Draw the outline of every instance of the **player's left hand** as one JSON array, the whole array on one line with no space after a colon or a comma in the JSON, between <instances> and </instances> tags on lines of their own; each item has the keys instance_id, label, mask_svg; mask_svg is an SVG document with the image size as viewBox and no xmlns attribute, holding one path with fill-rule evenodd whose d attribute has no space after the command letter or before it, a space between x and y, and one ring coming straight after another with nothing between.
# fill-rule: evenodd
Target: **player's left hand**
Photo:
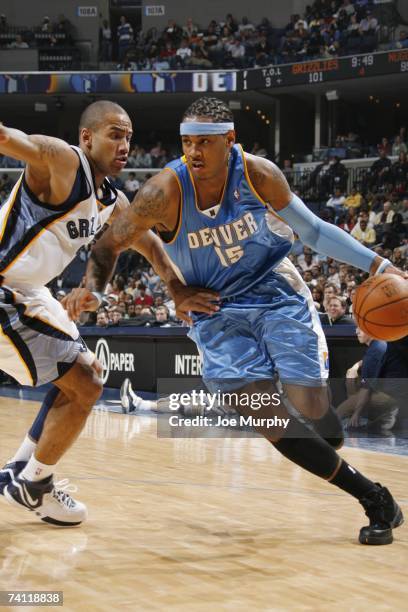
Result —
<instances>
[{"instance_id":1,"label":"player's left hand","mask_svg":"<svg viewBox=\"0 0 408 612\"><path fill-rule=\"evenodd\" d=\"M77 320L82 312L87 311L96 311L100 305L100 303L98 299L92 292L85 288L75 288L61 300L61 303L66 310L71 320Z\"/></svg>"}]
</instances>

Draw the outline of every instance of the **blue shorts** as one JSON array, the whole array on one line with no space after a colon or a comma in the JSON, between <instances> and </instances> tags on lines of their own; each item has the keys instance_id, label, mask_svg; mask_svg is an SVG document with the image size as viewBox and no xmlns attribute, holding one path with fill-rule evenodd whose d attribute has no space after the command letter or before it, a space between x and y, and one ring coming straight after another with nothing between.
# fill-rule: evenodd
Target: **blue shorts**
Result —
<instances>
[{"instance_id":1,"label":"blue shorts","mask_svg":"<svg viewBox=\"0 0 408 612\"><path fill-rule=\"evenodd\" d=\"M277 375L282 383L310 386L323 386L328 376L328 351L326 341L310 291L297 271L289 260L285 260L249 291L224 301L219 312L211 316L197 316L189 335L195 342L203 358L203 380L211 391L237 389L251 381L272 379Z\"/></svg>"}]
</instances>

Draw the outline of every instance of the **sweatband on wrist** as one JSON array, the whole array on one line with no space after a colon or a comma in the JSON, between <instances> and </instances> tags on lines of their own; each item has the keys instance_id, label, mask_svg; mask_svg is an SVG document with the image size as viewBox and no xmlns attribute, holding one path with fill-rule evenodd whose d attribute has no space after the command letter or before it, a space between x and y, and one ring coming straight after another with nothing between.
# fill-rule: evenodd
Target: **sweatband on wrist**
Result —
<instances>
[{"instance_id":1,"label":"sweatband on wrist","mask_svg":"<svg viewBox=\"0 0 408 612\"><path fill-rule=\"evenodd\" d=\"M234 123L232 122L215 123L205 122L184 122L180 124L180 136L189 135L195 136L202 135L215 135L224 134L229 131L234 130Z\"/></svg>"},{"instance_id":2,"label":"sweatband on wrist","mask_svg":"<svg viewBox=\"0 0 408 612\"><path fill-rule=\"evenodd\" d=\"M383 260L378 267L375 273L375 275L378 275L382 273L388 266L392 265L392 261L391 263L388 259L383 259Z\"/></svg>"},{"instance_id":3,"label":"sweatband on wrist","mask_svg":"<svg viewBox=\"0 0 408 612\"><path fill-rule=\"evenodd\" d=\"M277 211L279 215L298 235L303 243L312 248L319 253L348 264L367 272L370 272L371 266L377 254L361 244L343 230L338 227L324 221L319 218L311 212L299 197L292 193L292 199L286 207Z\"/></svg>"}]
</instances>

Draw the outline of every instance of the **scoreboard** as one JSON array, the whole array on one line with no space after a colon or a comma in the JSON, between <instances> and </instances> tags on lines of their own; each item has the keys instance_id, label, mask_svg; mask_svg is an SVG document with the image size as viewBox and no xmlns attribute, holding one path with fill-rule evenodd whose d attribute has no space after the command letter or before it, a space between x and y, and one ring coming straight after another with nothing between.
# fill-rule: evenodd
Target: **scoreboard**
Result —
<instances>
[{"instance_id":1,"label":"scoreboard","mask_svg":"<svg viewBox=\"0 0 408 612\"><path fill-rule=\"evenodd\" d=\"M351 79L359 79L367 77L382 76L392 74L405 73L408 77L408 49L403 49L386 52L358 55L336 58L314 60L290 64L270 66L263 68L244 70L239 73L237 84L237 90L251 90L301 85L310 85L332 81Z\"/></svg>"},{"instance_id":2,"label":"scoreboard","mask_svg":"<svg viewBox=\"0 0 408 612\"><path fill-rule=\"evenodd\" d=\"M118 93L180 93L235 92L265 89L275 89L290 86L311 86L334 81L400 74L403 78L408 79L408 49L323 59L243 70L211 70L159 71L65 72L0 72L0 93L48 94L83 93L113 94Z\"/></svg>"}]
</instances>

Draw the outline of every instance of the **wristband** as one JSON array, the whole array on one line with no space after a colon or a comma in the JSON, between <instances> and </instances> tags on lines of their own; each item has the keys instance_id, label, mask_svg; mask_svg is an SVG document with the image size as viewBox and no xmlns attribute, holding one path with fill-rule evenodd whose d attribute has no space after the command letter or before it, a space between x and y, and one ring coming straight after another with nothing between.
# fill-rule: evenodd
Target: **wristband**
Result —
<instances>
[{"instance_id":1,"label":"wristband","mask_svg":"<svg viewBox=\"0 0 408 612\"><path fill-rule=\"evenodd\" d=\"M384 271L388 266L392 265L392 261L391 263L388 259L383 259L383 260L380 264L376 270L375 274L374 274L375 276L380 274L384 272Z\"/></svg>"},{"instance_id":2,"label":"wristband","mask_svg":"<svg viewBox=\"0 0 408 612\"><path fill-rule=\"evenodd\" d=\"M102 303L103 299L103 293L101 292L95 291L91 291L92 295L93 295L98 299L99 305L99 307Z\"/></svg>"}]
</instances>

